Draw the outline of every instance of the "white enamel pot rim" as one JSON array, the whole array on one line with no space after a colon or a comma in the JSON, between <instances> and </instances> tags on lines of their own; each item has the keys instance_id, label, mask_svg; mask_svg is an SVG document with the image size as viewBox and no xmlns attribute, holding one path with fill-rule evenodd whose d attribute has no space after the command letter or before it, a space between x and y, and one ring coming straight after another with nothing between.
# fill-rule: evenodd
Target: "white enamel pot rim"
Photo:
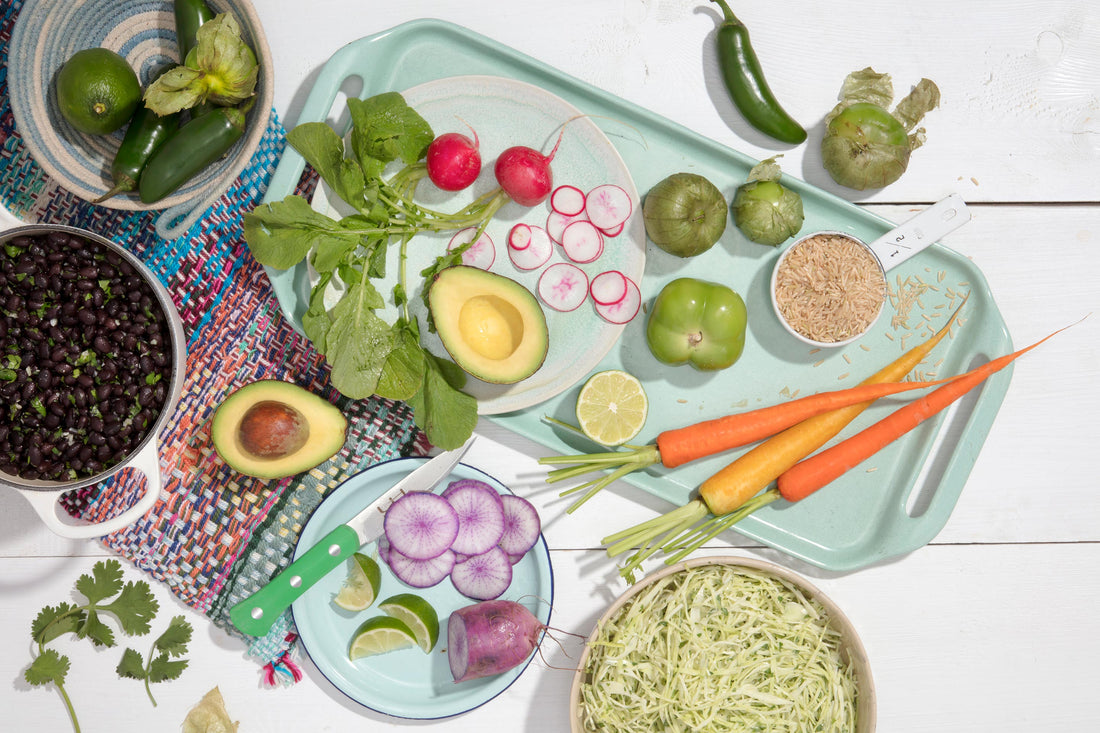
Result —
<instances>
[{"instance_id":1,"label":"white enamel pot rim","mask_svg":"<svg viewBox=\"0 0 1100 733\"><path fill-rule=\"evenodd\" d=\"M172 357L172 369L166 401L152 428L138 446L120 463L97 475L71 482L26 480L0 471L0 485L14 490L23 495L48 527L55 533L66 538L81 539L99 537L119 530L138 520L150 510L159 496L162 484L159 462L159 433L173 413L181 394L186 358L186 342L181 321L167 290L141 260L124 248L105 237L85 229L54 224L23 224L0 206L0 247L17 236L35 235L59 231L84 237L116 252L132 265L152 288L159 306L168 317ZM81 522L70 517L57 501L66 492L102 482L128 466L145 476L143 492L139 499L121 513L97 523Z\"/></svg>"}]
</instances>

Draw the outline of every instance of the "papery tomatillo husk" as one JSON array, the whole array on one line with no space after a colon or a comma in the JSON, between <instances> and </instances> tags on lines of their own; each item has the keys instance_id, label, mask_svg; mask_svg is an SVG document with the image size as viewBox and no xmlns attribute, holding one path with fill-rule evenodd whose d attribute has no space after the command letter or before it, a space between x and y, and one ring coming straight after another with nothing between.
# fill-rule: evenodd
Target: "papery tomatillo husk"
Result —
<instances>
[{"instance_id":1,"label":"papery tomatillo husk","mask_svg":"<svg viewBox=\"0 0 1100 733\"><path fill-rule=\"evenodd\" d=\"M647 193L643 206L643 217L647 235L660 249L680 257L692 257L708 250L716 243L725 230L727 221L727 206L725 198L717 187L702 175L681 172L671 175L657 184Z\"/></svg>"}]
</instances>

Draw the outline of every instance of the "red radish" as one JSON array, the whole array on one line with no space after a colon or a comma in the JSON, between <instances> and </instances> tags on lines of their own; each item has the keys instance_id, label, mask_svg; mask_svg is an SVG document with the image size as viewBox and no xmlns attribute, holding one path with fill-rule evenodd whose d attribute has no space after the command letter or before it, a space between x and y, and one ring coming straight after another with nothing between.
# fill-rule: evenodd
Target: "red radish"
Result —
<instances>
[{"instance_id":1,"label":"red radish","mask_svg":"<svg viewBox=\"0 0 1100 733\"><path fill-rule=\"evenodd\" d=\"M457 609L451 613L447 625L447 651L450 670L455 681L460 682L501 674L518 666L530 657L538 646L540 637L546 628L526 607L510 600L491 600Z\"/></svg>"},{"instance_id":2,"label":"red radish","mask_svg":"<svg viewBox=\"0 0 1100 733\"><path fill-rule=\"evenodd\" d=\"M551 209L566 216L575 216L583 212L585 207L585 194L577 187L570 185L561 185L554 189L550 198Z\"/></svg>"},{"instance_id":3,"label":"red radish","mask_svg":"<svg viewBox=\"0 0 1100 733\"><path fill-rule=\"evenodd\" d=\"M396 499L386 511L383 523L385 536L390 544L391 550L414 560L426 560L434 558L449 550L458 532L459 524L457 513L446 499L432 492L413 491Z\"/></svg>"},{"instance_id":4,"label":"red radish","mask_svg":"<svg viewBox=\"0 0 1100 733\"><path fill-rule=\"evenodd\" d=\"M589 292L594 302L599 305L612 305L619 302L625 298L628 292L627 277L617 270L609 270L596 275L591 281Z\"/></svg>"},{"instance_id":5,"label":"red radish","mask_svg":"<svg viewBox=\"0 0 1100 733\"><path fill-rule=\"evenodd\" d=\"M556 263L546 268L541 274L537 287L538 293L543 302L555 310L566 312L574 310L580 306L587 298L589 286L587 275L579 268L569 263Z\"/></svg>"},{"instance_id":6,"label":"red radish","mask_svg":"<svg viewBox=\"0 0 1100 733\"><path fill-rule=\"evenodd\" d=\"M620 186L613 184L603 184L589 191L585 199L585 211L590 221L598 228L602 230L610 230L623 223L628 219L632 212L633 206L630 195Z\"/></svg>"},{"instance_id":7,"label":"red radish","mask_svg":"<svg viewBox=\"0 0 1100 733\"><path fill-rule=\"evenodd\" d=\"M637 284L629 278L624 276L627 286L627 293L622 299L614 303L604 305L597 303L594 308L600 316L609 322L615 324L624 324L630 321L637 315L641 305L641 295Z\"/></svg>"},{"instance_id":8,"label":"red radish","mask_svg":"<svg viewBox=\"0 0 1100 733\"><path fill-rule=\"evenodd\" d=\"M603 236L597 227L590 221L580 220L567 225L562 234L561 245L566 255L570 260L582 264L592 262L602 254L604 247Z\"/></svg>"},{"instance_id":9,"label":"red radish","mask_svg":"<svg viewBox=\"0 0 1100 733\"><path fill-rule=\"evenodd\" d=\"M548 155L544 156L541 152L526 146L514 146L505 150L498 156L494 168L495 177L502 190L514 201L523 206L531 207L543 202L548 198L553 189L553 178L551 164L563 139L565 126L563 125L554 146Z\"/></svg>"},{"instance_id":10,"label":"red radish","mask_svg":"<svg viewBox=\"0 0 1100 733\"><path fill-rule=\"evenodd\" d=\"M384 558L394 574L400 581L410 586L418 588L427 588L438 584L451 573L455 565L455 553L448 549L435 557L423 560L413 559L391 548Z\"/></svg>"},{"instance_id":11,"label":"red radish","mask_svg":"<svg viewBox=\"0 0 1100 733\"><path fill-rule=\"evenodd\" d=\"M494 545L485 552L470 556L462 562L455 564L450 574L452 583L461 594L476 600L489 600L497 598L505 592L511 584L513 572L509 556L501 547Z\"/></svg>"},{"instance_id":12,"label":"red radish","mask_svg":"<svg viewBox=\"0 0 1100 733\"><path fill-rule=\"evenodd\" d=\"M455 510L459 521L459 530L450 548L455 552L464 555L478 555L488 551L498 543L504 531L505 526L504 521L503 505L499 494L486 483L469 481L450 488L444 493L444 497Z\"/></svg>"},{"instance_id":13,"label":"red radish","mask_svg":"<svg viewBox=\"0 0 1100 733\"><path fill-rule=\"evenodd\" d=\"M472 141L466 136L459 133L451 132L440 135L429 144L426 154L426 163L429 179L439 188L448 191L458 191L470 186L478 177L482 165L477 134L471 126L470 130L474 137Z\"/></svg>"},{"instance_id":14,"label":"red radish","mask_svg":"<svg viewBox=\"0 0 1100 733\"><path fill-rule=\"evenodd\" d=\"M530 550L537 543L541 530L541 523L537 510L530 502L516 495L509 494L502 497L505 525L504 531L498 545L509 556L521 556Z\"/></svg>"},{"instance_id":15,"label":"red radish","mask_svg":"<svg viewBox=\"0 0 1100 733\"><path fill-rule=\"evenodd\" d=\"M551 211L547 218L546 229L552 240L560 244L562 240L562 235L566 227L573 222L581 220L586 220L586 216L582 213L572 216L568 216L556 211Z\"/></svg>"},{"instance_id":16,"label":"red radish","mask_svg":"<svg viewBox=\"0 0 1100 733\"><path fill-rule=\"evenodd\" d=\"M508 247L511 249L520 250L527 248L531 242L531 227L523 223L517 223L510 229L507 240Z\"/></svg>"},{"instance_id":17,"label":"red radish","mask_svg":"<svg viewBox=\"0 0 1100 733\"><path fill-rule=\"evenodd\" d=\"M468 227L454 233L447 247L448 252L469 244L469 246L461 252L462 264L487 270L491 267L495 260L495 245L487 233L483 232L474 243L468 244L478 228Z\"/></svg>"},{"instance_id":18,"label":"red radish","mask_svg":"<svg viewBox=\"0 0 1100 733\"><path fill-rule=\"evenodd\" d=\"M553 243L544 228L530 225L529 229L530 239L528 245L522 249L508 248L509 257L514 265L520 270L533 270L539 268L549 260L553 253Z\"/></svg>"},{"instance_id":19,"label":"red radish","mask_svg":"<svg viewBox=\"0 0 1100 733\"><path fill-rule=\"evenodd\" d=\"M616 226L609 229L601 229L600 231L607 237L616 237L621 234L625 227L625 221Z\"/></svg>"}]
</instances>

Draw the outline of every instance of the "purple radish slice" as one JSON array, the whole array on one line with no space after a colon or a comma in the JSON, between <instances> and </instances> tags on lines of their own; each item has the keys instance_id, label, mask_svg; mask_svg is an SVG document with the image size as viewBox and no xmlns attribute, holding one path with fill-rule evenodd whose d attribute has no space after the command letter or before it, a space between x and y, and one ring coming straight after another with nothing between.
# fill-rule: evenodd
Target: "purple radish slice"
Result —
<instances>
[{"instance_id":1,"label":"purple radish slice","mask_svg":"<svg viewBox=\"0 0 1100 733\"><path fill-rule=\"evenodd\" d=\"M419 560L407 557L391 547L387 555L387 563L397 579L409 586L416 588L427 588L438 584L450 574L455 566L455 554L449 549L437 556L426 560Z\"/></svg>"},{"instance_id":2,"label":"purple radish slice","mask_svg":"<svg viewBox=\"0 0 1100 733\"><path fill-rule=\"evenodd\" d=\"M602 254L604 245L602 232L590 221L580 220L567 225L562 234L561 245L567 257L574 262L581 264L593 262Z\"/></svg>"},{"instance_id":3,"label":"purple radish slice","mask_svg":"<svg viewBox=\"0 0 1100 733\"><path fill-rule=\"evenodd\" d=\"M551 193L550 204L552 210L567 216L574 216L584 211L586 198L584 193L577 187L570 185L561 185Z\"/></svg>"},{"instance_id":4,"label":"purple radish slice","mask_svg":"<svg viewBox=\"0 0 1100 733\"><path fill-rule=\"evenodd\" d=\"M627 285L627 293L622 299L615 303L605 305L595 304L595 310L600 316L611 323L619 325L627 323L636 316L640 309L641 303L641 295L638 286L629 278L625 278Z\"/></svg>"},{"instance_id":5,"label":"purple radish slice","mask_svg":"<svg viewBox=\"0 0 1100 733\"><path fill-rule=\"evenodd\" d=\"M498 493L490 487L467 484L449 492L445 498L452 506L459 518L459 530L450 548L455 552L465 555L478 555L487 551L497 545L504 531L503 504Z\"/></svg>"},{"instance_id":6,"label":"purple radish slice","mask_svg":"<svg viewBox=\"0 0 1100 733\"><path fill-rule=\"evenodd\" d=\"M476 600L488 600L497 598L507 590L512 580L512 567L507 553L495 544L490 550L470 557L461 563L455 564L450 573L452 584L459 593Z\"/></svg>"},{"instance_id":7,"label":"purple radish slice","mask_svg":"<svg viewBox=\"0 0 1100 733\"><path fill-rule=\"evenodd\" d=\"M523 560L526 555L526 553L522 554L517 555L511 554L508 555L509 561L512 565L516 565L518 563Z\"/></svg>"},{"instance_id":8,"label":"purple radish slice","mask_svg":"<svg viewBox=\"0 0 1100 733\"><path fill-rule=\"evenodd\" d=\"M508 254L514 266L522 270L533 270L539 268L549 260L553 253L553 243L544 228L536 226L530 226L530 240L528 246L522 249L508 248Z\"/></svg>"},{"instance_id":9,"label":"purple radish slice","mask_svg":"<svg viewBox=\"0 0 1100 733\"><path fill-rule=\"evenodd\" d=\"M463 251L461 256L462 264L481 269L488 270L495 261L495 245L487 233L483 232L476 241ZM476 231L476 227L467 227L455 233L450 240L447 249L448 253L470 242Z\"/></svg>"},{"instance_id":10,"label":"purple radish slice","mask_svg":"<svg viewBox=\"0 0 1100 733\"><path fill-rule=\"evenodd\" d=\"M619 236L625 228L625 222L623 222L618 225L609 229L601 229L600 231L607 237L613 238Z\"/></svg>"},{"instance_id":11,"label":"purple radish slice","mask_svg":"<svg viewBox=\"0 0 1100 733\"><path fill-rule=\"evenodd\" d=\"M517 555L521 556L528 552L537 542L541 532L541 523L537 510L530 502L516 495L509 494L502 497L504 511L505 529L498 546L507 556Z\"/></svg>"},{"instance_id":12,"label":"purple radish slice","mask_svg":"<svg viewBox=\"0 0 1100 733\"><path fill-rule=\"evenodd\" d=\"M471 478L462 478L450 482L441 493L441 497L448 498L455 492L473 486L482 489L500 505L502 506L501 494L496 491L491 485L483 481Z\"/></svg>"},{"instance_id":13,"label":"purple radish slice","mask_svg":"<svg viewBox=\"0 0 1100 733\"><path fill-rule=\"evenodd\" d=\"M383 523L384 532L392 550L412 559L423 560L434 558L449 550L458 532L459 523L457 514L449 502L440 495L429 492L414 491L397 498L386 511Z\"/></svg>"},{"instance_id":14,"label":"purple radish slice","mask_svg":"<svg viewBox=\"0 0 1100 733\"><path fill-rule=\"evenodd\" d=\"M377 541L377 551L380 559L387 564L389 564L389 554L392 549L389 542L383 534Z\"/></svg>"},{"instance_id":15,"label":"purple radish slice","mask_svg":"<svg viewBox=\"0 0 1100 733\"><path fill-rule=\"evenodd\" d=\"M507 240L507 244L510 249L520 250L525 249L531 244L531 229L529 225L522 223L516 223L509 231Z\"/></svg>"},{"instance_id":16,"label":"purple radish slice","mask_svg":"<svg viewBox=\"0 0 1100 733\"><path fill-rule=\"evenodd\" d=\"M626 221L632 213L633 207L630 195L622 188L614 184L605 184L596 187L587 193L585 201L585 212L588 218L597 228L610 230Z\"/></svg>"},{"instance_id":17,"label":"purple radish slice","mask_svg":"<svg viewBox=\"0 0 1100 733\"><path fill-rule=\"evenodd\" d=\"M513 601L503 600L490 600L457 609L450 614L447 625L447 649L449 668L456 683L501 674L518 666L528 659L538 646L539 638L545 627L527 608Z\"/></svg>"},{"instance_id":18,"label":"purple radish slice","mask_svg":"<svg viewBox=\"0 0 1100 733\"><path fill-rule=\"evenodd\" d=\"M590 283L590 294L594 302L598 305L609 305L617 303L627 296L628 290L627 279L619 270L610 270L597 274Z\"/></svg>"},{"instance_id":19,"label":"purple radish slice","mask_svg":"<svg viewBox=\"0 0 1100 733\"><path fill-rule=\"evenodd\" d=\"M580 268L568 263L556 263L546 268L540 276L537 286L537 290L540 297L549 307L562 312L568 312L576 309L585 301L588 295L589 284L587 275Z\"/></svg>"},{"instance_id":20,"label":"purple radish slice","mask_svg":"<svg viewBox=\"0 0 1100 733\"><path fill-rule=\"evenodd\" d=\"M568 216L559 212L553 211L547 216L545 229L554 242L561 244L563 232L568 225L576 221L587 220L583 212L573 216Z\"/></svg>"}]
</instances>

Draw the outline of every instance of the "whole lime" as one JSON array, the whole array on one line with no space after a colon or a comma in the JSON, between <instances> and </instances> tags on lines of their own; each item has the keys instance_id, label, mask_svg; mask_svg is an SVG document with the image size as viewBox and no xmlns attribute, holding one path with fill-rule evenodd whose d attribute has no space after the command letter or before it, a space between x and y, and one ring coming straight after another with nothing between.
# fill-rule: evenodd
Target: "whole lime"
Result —
<instances>
[{"instance_id":1,"label":"whole lime","mask_svg":"<svg viewBox=\"0 0 1100 733\"><path fill-rule=\"evenodd\" d=\"M91 48L76 52L60 69L56 78L57 101L62 115L73 127L88 134L105 135L117 130L127 123L141 102L142 90L137 75L124 58L115 52L105 48Z\"/></svg>"}]
</instances>

